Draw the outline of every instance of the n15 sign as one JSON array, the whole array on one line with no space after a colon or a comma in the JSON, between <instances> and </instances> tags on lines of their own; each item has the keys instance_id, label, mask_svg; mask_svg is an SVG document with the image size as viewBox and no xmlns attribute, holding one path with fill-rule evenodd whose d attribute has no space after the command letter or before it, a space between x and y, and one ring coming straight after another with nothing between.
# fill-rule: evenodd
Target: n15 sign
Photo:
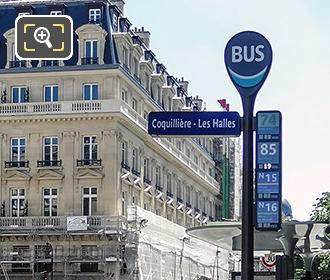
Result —
<instances>
[{"instance_id":1,"label":"n15 sign","mask_svg":"<svg viewBox=\"0 0 330 280\"><path fill-rule=\"evenodd\" d=\"M256 228L258 230L279 230L281 226L281 215L282 186L281 149L282 151L281 130L281 113L277 111L262 111L257 113L256 146Z\"/></svg>"}]
</instances>

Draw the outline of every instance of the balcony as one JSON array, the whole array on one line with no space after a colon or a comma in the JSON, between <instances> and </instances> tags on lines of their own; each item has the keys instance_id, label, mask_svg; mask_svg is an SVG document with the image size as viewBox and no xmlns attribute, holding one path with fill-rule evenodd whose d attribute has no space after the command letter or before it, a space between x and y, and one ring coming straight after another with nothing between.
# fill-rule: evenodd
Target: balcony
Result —
<instances>
[{"instance_id":1,"label":"balcony","mask_svg":"<svg viewBox=\"0 0 330 280\"><path fill-rule=\"evenodd\" d=\"M140 172L134 169L134 168L133 166L132 174L138 176L140 176Z\"/></svg>"},{"instance_id":2,"label":"balcony","mask_svg":"<svg viewBox=\"0 0 330 280\"><path fill-rule=\"evenodd\" d=\"M173 193L169 191L166 192L168 197L173 198Z\"/></svg>"},{"instance_id":3,"label":"balcony","mask_svg":"<svg viewBox=\"0 0 330 280\"><path fill-rule=\"evenodd\" d=\"M179 197L177 197L177 202L179 203L183 203L183 199Z\"/></svg>"},{"instance_id":4,"label":"balcony","mask_svg":"<svg viewBox=\"0 0 330 280\"><path fill-rule=\"evenodd\" d=\"M98 159L84 159L82 160L77 160L77 167L91 166L95 166L100 167L102 164L102 160L100 159L96 160Z\"/></svg>"},{"instance_id":5,"label":"balcony","mask_svg":"<svg viewBox=\"0 0 330 280\"><path fill-rule=\"evenodd\" d=\"M16 68L25 67L27 66L27 62L25 61L9 61L9 67L12 68Z\"/></svg>"},{"instance_id":6,"label":"balcony","mask_svg":"<svg viewBox=\"0 0 330 280\"><path fill-rule=\"evenodd\" d=\"M20 233L27 232L32 232L37 230L61 234L64 232L67 232L67 217L62 216L60 217L0 217L0 236L2 232L3 233L14 232ZM113 232L116 230L120 231L119 230L124 227L124 223L125 221L124 217L118 216L87 216L87 222L88 226L87 231L91 231L97 233L101 229L108 233Z\"/></svg>"},{"instance_id":7,"label":"balcony","mask_svg":"<svg viewBox=\"0 0 330 280\"><path fill-rule=\"evenodd\" d=\"M42 67L50 67L59 66L59 61L57 60L43 60L41 64Z\"/></svg>"},{"instance_id":8,"label":"balcony","mask_svg":"<svg viewBox=\"0 0 330 280\"><path fill-rule=\"evenodd\" d=\"M89 57L87 58L82 58L82 65L88 65L99 64L99 58L97 57L93 58L95 57Z\"/></svg>"},{"instance_id":9,"label":"balcony","mask_svg":"<svg viewBox=\"0 0 330 280\"><path fill-rule=\"evenodd\" d=\"M144 183L151 185L151 180L145 177L144 178Z\"/></svg>"},{"instance_id":10,"label":"balcony","mask_svg":"<svg viewBox=\"0 0 330 280\"><path fill-rule=\"evenodd\" d=\"M195 207L194 209L195 213L200 213L200 209Z\"/></svg>"},{"instance_id":11,"label":"balcony","mask_svg":"<svg viewBox=\"0 0 330 280\"><path fill-rule=\"evenodd\" d=\"M37 166L38 168L41 167L61 167L62 165L62 160L38 160L37 162Z\"/></svg>"},{"instance_id":12,"label":"balcony","mask_svg":"<svg viewBox=\"0 0 330 280\"><path fill-rule=\"evenodd\" d=\"M129 165L125 162L121 162L121 167L128 171L130 171L131 170Z\"/></svg>"},{"instance_id":13,"label":"balcony","mask_svg":"<svg viewBox=\"0 0 330 280\"><path fill-rule=\"evenodd\" d=\"M191 209L191 204L187 202L186 203L186 207L190 209Z\"/></svg>"},{"instance_id":14,"label":"balcony","mask_svg":"<svg viewBox=\"0 0 330 280\"><path fill-rule=\"evenodd\" d=\"M5 168L29 168L29 161L5 161Z\"/></svg>"},{"instance_id":15,"label":"balcony","mask_svg":"<svg viewBox=\"0 0 330 280\"><path fill-rule=\"evenodd\" d=\"M159 192L163 192L163 189L160 185L156 184L156 190L161 191Z\"/></svg>"}]
</instances>

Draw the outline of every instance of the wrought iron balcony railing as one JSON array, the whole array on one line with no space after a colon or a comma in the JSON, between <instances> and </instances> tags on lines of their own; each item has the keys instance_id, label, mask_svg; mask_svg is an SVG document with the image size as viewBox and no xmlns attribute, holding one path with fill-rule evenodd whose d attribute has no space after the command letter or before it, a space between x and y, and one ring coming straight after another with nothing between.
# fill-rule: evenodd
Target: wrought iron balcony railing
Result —
<instances>
[{"instance_id":1,"label":"wrought iron balcony railing","mask_svg":"<svg viewBox=\"0 0 330 280\"><path fill-rule=\"evenodd\" d=\"M62 165L62 160L38 160L37 163L37 167L61 167Z\"/></svg>"},{"instance_id":2,"label":"wrought iron balcony railing","mask_svg":"<svg viewBox=\"0 0 330 280\"><path fill-rule=\"evenodd\" d=\"M140 172L138 171L133 168L132 171L133 174L137 176L140 176Z\"/></svg>"},{"instance_id":3,"label":"wrought iron balcony railing","mask_svg":"<svg viewBox=\"0 0 330 280\"><path fill-rule=\"evenodd\" d=\"M144 178L144 183L151 185L149 184L151 184L151 180L145 177Z\"/></svg>"},{"instance_id":4,"label":"wrought iron balcony railing","mask_svg":"<svg viewBox=\"0 0 330 280\"><path fill-rule=\"evenodd\" d=\"M167 196L173 198L173 193L169 191L167 191Z\"/></svg>"},{"instance_id":5,"label":"wrought iron balcony railing","mask_svg":"<svg viewBox=\"0 0 330 280\"><path fill-rule=\"evenodd\" d=\"M84 57L86 58L82 58L82 65L86 65L99 64L99 58L97 57Z\"/></svg>"},{"instance_id":6,"label":"wrought iron balcony railing","mask_svg":"<svg viewBox=\"0 0 330 280\"><path fill-rule=\"evenodd\" d=\"M121 167L127 170L128 171L130 171L130 166L125 162L121 162Z\"/></svg>"},{"instance_id":7,"label":"wrought iron balcony railing","mask_svg":"<svg viewBox=\"0 0 330 280\"><path fill-rule=\"evenodd\" d=\"M27 64L26 61L10 61L9 63L9 67L12 68L26 67Z\"/></svg>"},{"instance_id":8,"label":"wrought iron balcony railing","mask_svg":"<svg viewBox=\"0 0 330 280\"><path fill-rule=\"evenodd\" d=\"M85 159L81 160L77 160L77 167L90 166L101 166L102 164L102 160L100 159L96 160L98 159Z\"/></svg>"},{"instance_id":9,"label":"wrought iron balcony railing","mask_svg":"<svg viewBox=\"0 0 330 280\"><path fill-rule=\"evenodd\" d=\"M59 61L55 60L43 60L41 64L43 66L41 67L46 67L59 66Z\"/></svg>"},{"instance_id":10,"label":"wrought iron balcony railing","mask_svg":"<svg viewBox=\"0 0 330 280\"><path fill-rule=\"evenodd\" d=\"M5 161L5 168L28 168L29 166L29 161Z\"/></svg>"}]
</instances>

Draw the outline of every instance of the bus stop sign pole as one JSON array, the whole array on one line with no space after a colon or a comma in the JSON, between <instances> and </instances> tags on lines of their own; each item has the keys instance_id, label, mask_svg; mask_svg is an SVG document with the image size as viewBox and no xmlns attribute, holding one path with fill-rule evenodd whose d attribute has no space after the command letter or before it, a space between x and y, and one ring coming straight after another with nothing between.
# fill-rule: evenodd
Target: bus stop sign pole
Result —
<instances>
[{"instance_id":1,"label":"bus stop sign pole","mask_svg":"<svg viewBox=\"0 0 330 280\"><path fill-rule=\"evenodd\" d=\"M243 179L242 204L242 280L251 280L254 276L254 212L253 195L254 193L253 186L253 117L254 105L257 94L266 79L271 67L272 61L272 49L270 44L264 36L256 32L250 31L245 31L237 34L230 39L225 48L225 63L227 71L231 80L238 91L241 97L243 108Z\"/></svg>"}]
</instances>

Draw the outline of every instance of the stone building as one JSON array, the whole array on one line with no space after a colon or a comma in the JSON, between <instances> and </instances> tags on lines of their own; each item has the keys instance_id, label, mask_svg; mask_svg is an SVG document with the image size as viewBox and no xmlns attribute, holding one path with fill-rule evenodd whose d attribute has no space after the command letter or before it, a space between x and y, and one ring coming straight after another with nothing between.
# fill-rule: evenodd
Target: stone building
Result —
<instances>
[{"instance_id":1,"label":"stone building","mask_svg":"<svg viewBox=\"0 0 330 280\"><path fill-rule=\"evenodd\" d=\"M43 279L45 274L51 274L48 279L130 279L138 274L134 268L129 271L126 256L128 235L139 232L136 224L127 221L127 208L135 205L184 227L200 225L215 218L215 205L219 205L219 183L214 178L213 143L211 139L154 139L147 134L147 118L150 111L192 110L196 105L189 96L188 83L182 79L176 79L169 73L150 48L150 33L143 28L133 29L130 22L124 15L124 4L121 0L84 1L80 0L36 1L0 0L0 18L6 19L0 23L0 87L1 100L0 109L0 200L1 204L0 231L0 260L11 279ZM15 20L17 16L26 14L43 15L70 15L74 24L74 52L72 58L66 61L19 61L15 55Z\"/></svg>"}]
</instances>

